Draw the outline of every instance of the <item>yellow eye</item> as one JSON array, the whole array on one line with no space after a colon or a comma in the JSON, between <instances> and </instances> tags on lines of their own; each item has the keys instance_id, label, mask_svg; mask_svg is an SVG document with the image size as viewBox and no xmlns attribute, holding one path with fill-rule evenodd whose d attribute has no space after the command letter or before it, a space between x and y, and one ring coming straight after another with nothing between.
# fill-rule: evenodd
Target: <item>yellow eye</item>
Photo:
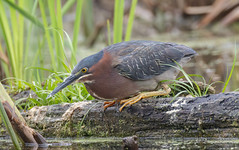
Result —
<instances>
[{"instance_id":1,"label":"yellow eye","mask_svg":"<svg viewBox=\"0 0 239 150\"><path fill-rule=\"evenodd\" d=\"M82 67L81 72L86 73L87 72L87 68L83 68Z\"/></svg>"}]
</instances>

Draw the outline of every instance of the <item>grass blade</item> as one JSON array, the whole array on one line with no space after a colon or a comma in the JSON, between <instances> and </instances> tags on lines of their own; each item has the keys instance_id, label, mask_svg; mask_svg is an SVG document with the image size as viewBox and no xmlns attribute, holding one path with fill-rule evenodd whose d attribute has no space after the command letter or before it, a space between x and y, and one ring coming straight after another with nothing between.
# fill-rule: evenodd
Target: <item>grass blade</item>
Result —
<instances>
[{"instance_id":1,"label":"grass blade","mask_svg":"<svg viewBox=\"0 0 239 150\"><path fill-rule=\"evenodd\" d=\"M16 10L26 18L32 22L36 25L43 29L44 29L44 27L42 23L36 18L21 8L12 2L8 0L2 0L4 1L10 6Z\"/></svg>"},{"instance_id":2,"label":"grass blade","mask_svg":"<svg viewBox=\"0 0 239 150\"><path fill-rule=\"evenodd\" d=\"M111 32L109 19L107 19L107 25L108 39L108 45L109 45L113 44L111 42Z\"/></svg>"},{"instance_id":3,"label":"grass blade","mask_svg":"<svg viewBox=\"0 0 239 150\"><path fill-rule=\"evenodd\" d=\"M11 34L11 31L8 20L6 16L5 9L4 9L2 1L0 1L0 25L2 29L4 39L7 47L7 51L9 58L12 71L12 75L16 77L16 71L17 73L16 66L16 61L14 53L13 43L13 39L11 38L13 38Z\"/></svg>"},{"instance_id":4,"label":"grass blade","mask_svg":"<svg viewBox=\"0 0 239 150\"><path fill-rule=\"evenodd\" d=\"M32 35L33 29L33 24L31 21L30 24L29 23L27 28L28 28L26 39L25 46L25 55L23 59L24 59L24 66L28 66L29 64L28 65L29 59L29 51L30 43ZM35 0L31 11L32 16L35 12L37 7L38 1L39 0ZM23 77L24 81L27 77L31 76L31 75L25 72L26 70L25 68L24 72L24 79ZM31 65L33 65L32 63Z\"/></svg>"},{"instance_id":5,"label":"grass blade","mask_svg":"<svg viewBox=\"0 0 239 150\"><path fill-rule=\"evenodd\" d=\"M115 0L114 11L114 16L113 29L113 33L114 31L113 36L113 43L117 43L118 39L117 41L117 31L119 24L118 23L118 19L115 18L118 18L118 14L119 10L118 11L119 1L121 0Z\"/></svg>"},{"instance_id":6,"label":"grass blade","mask_svg":"<svg viewBox=\"0 0 239 150\"><path fill-rule=\"evenodd\" d=\"M58 59L59 58L64 60L65 59L64 55L63 46L61 45L64 45L62 41L61 43L61 37L63 37L62 27L63 29L62 23L61 6L61 1L56 1L56 3L54 3L55 1L50 0L46 2L48 2L48 5L50 16L53 29L55 29L57 32L53 31L52 33L53 33L54 42L55 50L54 48L57 58L57 70L59 71L63 71L63 67ZM58 32L60 35L61 36L58 36ZM56 4L56 8L55 10L55 6Z\"/></svg>"},{"instance_id":7,"label":"grass blade","mask_svg":"<svg viewBox=\"0 0 239 150\"><path fill-rule=\"evenodd\" d=\"M5 127L6 127L11 138L14 145L15 149L20 150L21 150L21 148L17 138L17 136L14 131L12 126L9 120L5 110L2 104L2 102L0 102L0 115L5 125Z\"/></svg>"},{"instance_id":8,"label":"grass blade","mask_svg":"<svg viewBox=\"0 0 239 150\"><path fill-rule=\"evenodd\" d=\"M64 15L72 6L75 2L77 0L70 0L66 1L66 2L62 8L61 11L62 15Z\"/></svg>"},{"instance_id":9,"label":"grass blade","mask_svg":"<svg viewBox=\"0 0 239 150\"><path fill-rule=\"evenodd\" d=\"M187 93L187 91L182 91L178 93L177 93L170 102L171 103L180 95L184 93Z\"/></svg>"},{"instance_id":10,"label":"grass blade","mask_svg":"<svg viewBox=\"0 0 239 150\"><path fill-rule=\"evenodd\" d=\"M78 40L78 36L80 28L81 17L82 15L81 16L82 12L82 8L84 0L79 0L77 1L76 12L76 16L74 25L73 38L73 50L71 59L71 63L72 63L76 64L77 60L76 62L74 55L75 57L77 46Z\"/></svg>"},{"instance_id":11,"label":"grass blade","mask_svg":"<svg viewBox=\"0 0 239 150\"><path fill-rule=\"evenodd\" d=\"M123 24L124 8L124 0L115 0L114 11L114 37L113 41L114 43L118 43L122 41L122 34Z\"/></svg>"},{"instance_id":12,"label":"grass blade","mask_svg":"<svg viewBox=\"0 0 239 150\"><path fill-rule=\"evenodd\" d=\"M223 88L222 93L224 93L231 78L232 74L233 73L236 61L237 50L236 43L235 45L234 58L232 67L229 75L225 83Z\"/></svg>"},{"instance_id":13,"label":"grass blade","mask_svg":"<svg viewBox=\"0 0 239 150\"><path fill-rule=\"evenodd\" d=\"M129 41L131 36L132 30L132 29L134 18L135 14L134 16L136 6L137 4L137 0L132 0L132 2L129 16L127 28L125 37L125 41Z\"/></svg>"},{"instance_id":14,"label":"grass blade","mask_svg":"<svg viewBox=\"0 0 239 150\"><path fill-rule=\"evenodd\" d=\"M10 134L12 141L16 149L20 150L21 148L16 135L9 120L9 119L3 106L2 103L4 101L8 102L14 109L15 107L15 112L19 118L24 124L25 122L25 121L18 110L15 106L10 97L9 96L1 83L0 81L0 110L1 120L2 118L7 129L9 134Z\"/></svg>"},{"instance_id":15,"label":"grass blade","mask_svg":"<svg viewBox=\"0 0 239 150\"><path fill-rule=\"evenodd\" d=\"M56 62L55 58L54 51L51 38L48 28L48 24L47 19L45 12L46 12L45 9L45 7L43 3L43 0L39 0L39 5L42 17L44 27L45 31L45 35L48 43L50 55L51 57L51 62L52 62L51 64L53 68L54 72L55 71L57 70L56 66Z\"/></svg>"}]
</instances>

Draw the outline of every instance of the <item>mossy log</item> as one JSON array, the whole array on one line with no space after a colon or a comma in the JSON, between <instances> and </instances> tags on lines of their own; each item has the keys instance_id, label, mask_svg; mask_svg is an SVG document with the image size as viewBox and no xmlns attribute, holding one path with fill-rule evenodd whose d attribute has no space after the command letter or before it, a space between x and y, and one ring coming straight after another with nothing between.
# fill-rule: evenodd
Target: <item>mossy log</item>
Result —
<instances>
[{"instance_id":1,"label":"mossy log","mask_svg":"<svg viewBox=\"0 0 239 150\"><path fill-rule=\"evenodd\" d=\"M122 112L118 112L119 106L116 105L104 111L103 108L103 101L96 100L92 101L85 101L72 104L62 104L49 106L35 107L29 111L24 113L25 118L31 127L35 128L45 136L51 137L56 136L60 137L79 136L127 136L131 135L144 136L155 136L160 137L171 136L198 137L202 136L207 137L239 137L239 93L234 92L232 93L226 93L214 94L201 97L192 98L180 97L171 102L172 98L156 98L144 99L133 105L124 108Z\"/></svg>"}]
</instances>

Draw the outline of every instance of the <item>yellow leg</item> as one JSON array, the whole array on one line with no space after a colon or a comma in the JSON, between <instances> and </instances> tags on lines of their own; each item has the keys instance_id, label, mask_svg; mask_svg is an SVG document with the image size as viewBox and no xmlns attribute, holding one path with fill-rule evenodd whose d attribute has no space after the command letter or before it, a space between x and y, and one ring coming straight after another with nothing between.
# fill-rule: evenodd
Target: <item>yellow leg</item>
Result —
<instances>
[{"instance_id":1,"label":"yellow leg","mask_svg":"<svg viewBox=\"0 0 239 150\"><path fill-rule=\"evenodd\" d=\"M171 90L168 86L169 85L163 84L162 83L163 90L157 91L148 92L140 93L140 94L136 96L125 100L121 100L120 103L121 104L122 104L124 105L120 107L119 111L122 111L123 108L128 105L131 105L138 102L140 100L144 98L148 98L154 96L167 95L169 94Z\"/></svg>"}]
</instances>

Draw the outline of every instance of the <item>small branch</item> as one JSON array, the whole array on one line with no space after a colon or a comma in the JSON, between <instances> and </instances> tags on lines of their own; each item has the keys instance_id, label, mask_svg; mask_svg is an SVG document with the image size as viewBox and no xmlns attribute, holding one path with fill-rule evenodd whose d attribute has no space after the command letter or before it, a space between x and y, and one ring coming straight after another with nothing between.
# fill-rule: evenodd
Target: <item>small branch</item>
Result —
<instances>
[{"instance_id":1,"label":"small branch","mask_svg":"<svg viewBox=\"0 0 239 150\"><path fill-rule=\"evenodd\" d=\"M21 139L24 143L24 144L28 144L31 143L33 145L39 145L39 144L47 146L47 143L45 139L37 132L33 129L29 127L23 122L19 118L15 112L15 111L10 105L7 101L3 101L2 103L9 119L13 127L13 128L17 134Z\"/></svg>"}]
</instances>

